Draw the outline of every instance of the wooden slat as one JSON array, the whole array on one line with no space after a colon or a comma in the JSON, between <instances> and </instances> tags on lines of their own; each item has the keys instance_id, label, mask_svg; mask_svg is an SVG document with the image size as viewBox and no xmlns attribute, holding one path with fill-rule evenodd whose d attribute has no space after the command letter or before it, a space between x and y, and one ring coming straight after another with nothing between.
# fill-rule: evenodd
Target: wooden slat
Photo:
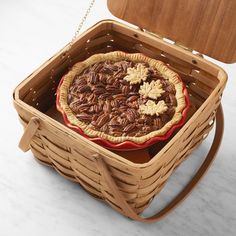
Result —
<instances>
[{"instance_id":1,"label":"wooden slat","mask_svg":"<svg viewBox=\"0 0 236 236\"><path fill-rule=\"evenodd\" d=\"M207 55L223 62L230 63L236 62L236 1L232 0L218 0L210 1L200 0L196 1L188 0L150 0L146 1L140 0L108 0L108 7L112 14L121 19L129 22L147 30L177 42L187 47Z\"/></svg>"}]
</instances>

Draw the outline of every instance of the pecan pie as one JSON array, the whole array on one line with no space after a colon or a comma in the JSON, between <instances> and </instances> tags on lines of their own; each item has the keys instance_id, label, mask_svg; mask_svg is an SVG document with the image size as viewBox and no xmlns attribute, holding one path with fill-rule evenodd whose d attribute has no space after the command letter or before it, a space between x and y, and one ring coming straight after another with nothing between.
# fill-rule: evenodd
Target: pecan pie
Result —
<instances>
[{"instance_id":1,"label":"pecan pie","mask_svg":"<svg viewBox=\"0 0 236 236\"><path fill-rule=\"evenodd\" d=\"M163 136L174 126L180 122L183 117L183 110L187 107L186 96L184 92L184 86L178 75L167 67L164 63L147 57L140 53L130 54L118 51L108 53L94 55L82 62L77 63L73 67L63 78L58 88L58 109L65 115L68 122L72 125L80 128L84 134L90 137L99 137L114 143L120 143L128 140L140 144L145 142L156 136Z\"/></svg>"}]
</instances>

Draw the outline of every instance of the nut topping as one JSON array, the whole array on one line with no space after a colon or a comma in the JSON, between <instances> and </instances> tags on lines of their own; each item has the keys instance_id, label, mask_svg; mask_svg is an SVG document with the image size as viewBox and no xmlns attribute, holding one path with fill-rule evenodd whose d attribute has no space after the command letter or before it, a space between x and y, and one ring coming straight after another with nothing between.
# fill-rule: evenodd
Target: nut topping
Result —
<instances>
[{"instance_id":1,"label":"nut topping","mask_svg":"<svg viewBox=\"0 0 236 236\"><path fill-rule=\"evenodd\" d=\"M172 118L175 113L175 109L177 105L175 86L166 79L161 76L158 71L143 62L137 63L124 60L116 62L108 61L96 63L85 69L82 73L75 76L68 93L67 101L71 110L74 112L77 119L86 124L93 130L97 130L115 137L130 136L142 136L156 130L160 129Z\"/></svg>"}]
</instances>

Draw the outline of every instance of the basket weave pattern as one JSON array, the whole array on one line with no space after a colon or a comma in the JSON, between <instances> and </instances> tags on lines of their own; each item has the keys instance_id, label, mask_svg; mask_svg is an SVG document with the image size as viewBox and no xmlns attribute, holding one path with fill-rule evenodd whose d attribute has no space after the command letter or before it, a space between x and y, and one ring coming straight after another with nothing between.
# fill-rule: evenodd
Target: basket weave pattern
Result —
<instances>
[{"instance_id":1,"label":"basket weave pattern","mask_svg":"<svg viewBox=\"0 0 236 236\"><path fill-rule=\"evenodd\" d=\"M219 73L220 69L207 63L200 59L198 64L188 61L189 55L175 51L163 42L156 43L155 39L142 33L138 37L136 31L117 23L106 22L98 24L80 37L70 50L69 56L61 52L53 58L48 61L46 66L32 75L16 90L14 103L24 128L32 116L40 117L40 126L30 144L30 148L34 155L40 162L51 166L62 175L70 180L78 182L85 189L93 195L106 201L114 208L123 214L126 214L114 197L112 192L102 177L96 163L96 154L102 156L109 169L110 173L127 202L137 213L141 213L148 205L155 195L159 193L176 167L187 158L192 151L200 144L212 129L217 108L218 108L226 81L226 76ZM55 90L62 74L76 61L83 60L93 54L101 52L108 52L115 50L122 50L128 52L141 52L150 57L164 61L169 67L177 72L185 83L189 93L191 105L197 110L161 151L156 154L147 164L135 164L85 139L53 119L44 114L50 106L55 105L50 101L55 101Z\"/></svg>"}]
</instances>

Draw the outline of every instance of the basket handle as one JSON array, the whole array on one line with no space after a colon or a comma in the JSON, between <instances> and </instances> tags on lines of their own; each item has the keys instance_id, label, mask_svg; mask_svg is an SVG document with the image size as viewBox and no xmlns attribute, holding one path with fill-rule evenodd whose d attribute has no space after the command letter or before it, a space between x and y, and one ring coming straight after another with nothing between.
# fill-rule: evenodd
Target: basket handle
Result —
<instances>
[{"instance_id":1,"label":"basket handle","mask_svg":"<svg viewBox=\"0 0 236 236\"><path fill-rule=\"evenodd\" d=\"M18 145L21 150L25 152L29 150L30 143L37 130L39 127L39 119L36 117L32 117L26 127L24 132Z\"/></svg>"},{"instance_id":2,"label":"basket handle","mask_svg":"<svg viewBox=\"0 0 236 236\"><path fill-rule=\"evenodd\" d=\"M216 126L214 138L213 142L209 151L203 163L197 172L194 176L179 194L166 206L153 216L147 218L143 218L134 211L127 202L122 194L119 190L114 180L111 176L107 166L103 159L100 155L95 158L97 160L98 168L102 177L106 182L112 193L114 197L119 204L123 211L125 215L133 219L141 222L150 223L157 221L164 217L174 209L191 193L194 188L204 175L213 161L216 155L222 139L224 127L224 120L222 106L220 105L217 111L216 116ZM107 201L110 205L112 204L108 201Z\"/></svg>"}]
</instances>

